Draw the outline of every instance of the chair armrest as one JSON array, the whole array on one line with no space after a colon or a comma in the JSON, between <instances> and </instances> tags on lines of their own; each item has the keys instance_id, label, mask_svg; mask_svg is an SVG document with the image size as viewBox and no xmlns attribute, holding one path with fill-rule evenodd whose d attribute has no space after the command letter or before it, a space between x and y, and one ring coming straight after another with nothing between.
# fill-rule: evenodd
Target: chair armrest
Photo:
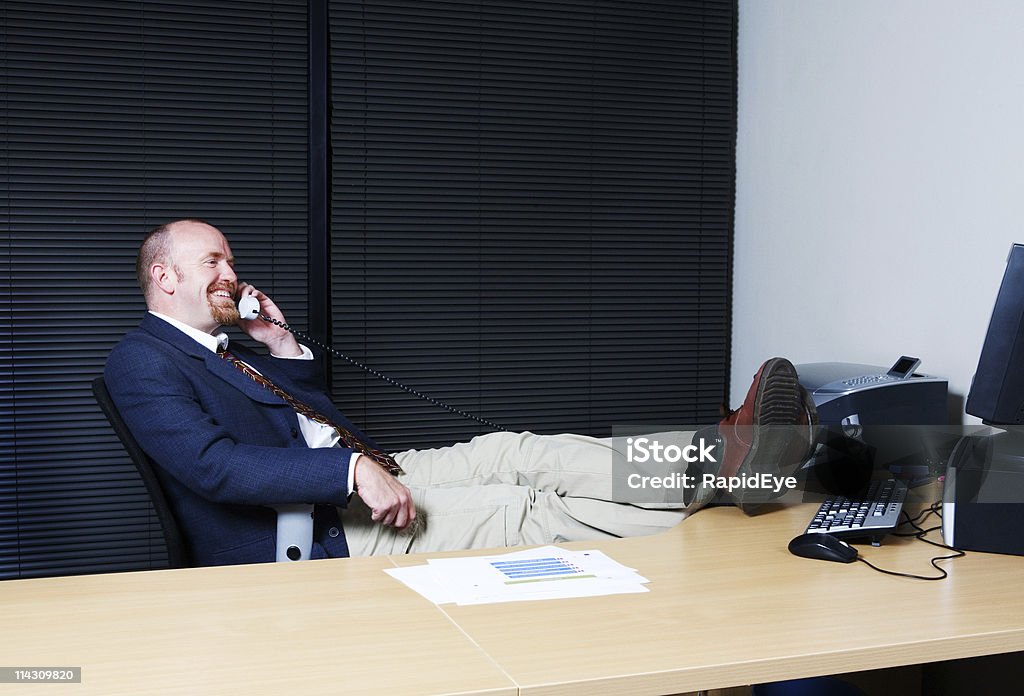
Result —
<instances>
[{"instance_id":1,"label":"chair armrest","mask_svg":"<svg viewBox=\"0 0 1024 696\"><path fill-rule=\"evenodd\" d=\"M300 560L308 560L311 554L313 535L313 518L314 506L310 504L294 504L273 507L277 512L277 527L276 562L282 562Z\"/></svg>"}]
</instances>

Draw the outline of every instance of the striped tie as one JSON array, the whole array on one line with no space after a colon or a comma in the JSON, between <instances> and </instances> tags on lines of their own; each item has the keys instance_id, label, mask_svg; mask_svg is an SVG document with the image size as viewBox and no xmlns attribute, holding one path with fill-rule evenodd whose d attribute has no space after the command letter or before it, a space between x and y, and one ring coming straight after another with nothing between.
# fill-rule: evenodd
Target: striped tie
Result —
<instances>
[{"instance_id":1,"label":"striped tie","mask_svg":"<svg viewBox=\"0 0 1024 696\"><path fill-rule=\"evenodd\" d=\"M335 423L304 403L296 399L225 349L218 350L218 354L255 382L266 388L290 405L297 412L315 422L326 425L332 428L338 433L341 444L348 448L359 452L373 459L392 475L396 476L405 473L392 456L377 449L370 447L344 426Z\"/></svg>"}]
</instances>

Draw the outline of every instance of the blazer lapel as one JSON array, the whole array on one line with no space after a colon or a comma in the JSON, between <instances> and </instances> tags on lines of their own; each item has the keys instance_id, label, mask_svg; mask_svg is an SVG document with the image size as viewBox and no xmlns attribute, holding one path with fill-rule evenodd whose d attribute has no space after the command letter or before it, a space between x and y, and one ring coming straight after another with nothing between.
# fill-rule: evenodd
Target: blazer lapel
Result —
<instances>
[{"instance_id":1,"label":"blazer lapel","mask_svg":"<svg viewBox=\"0 0 1024 696\"><path fill-rule=\"evenodd\" d=\"M266 388L256 383L226 360L206 348L173 326L147 312L140 327L141 328L175 347L191 358L203 361L206 368L211 374L234 388L244 392L246 396L258 402L273 405L284 405L285 402Z\"/></svg>"},{"instance_id":2,"label":"blazer lapel","mask_svg":"<svg viewBox=\"0 0 1024 696\"><path fill-rule=\"evenodd\" d=\"M240 390L248 397L258 402L275 405L284 405L286 402L265 387L257 383L228 361L213 353L206 351L207 355L204 358L207 369L215 376L223 380L233 387Z\"/></svg>"}]
</instances>

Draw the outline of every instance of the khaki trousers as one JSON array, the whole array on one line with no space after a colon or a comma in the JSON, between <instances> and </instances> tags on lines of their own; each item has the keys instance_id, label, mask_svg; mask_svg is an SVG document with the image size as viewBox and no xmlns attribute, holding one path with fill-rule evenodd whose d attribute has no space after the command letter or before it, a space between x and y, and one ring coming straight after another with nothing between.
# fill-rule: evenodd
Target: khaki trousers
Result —
<instances>
[{"instance_id":1,"label":"khaki trousers","mask_svg":"<svg viewBox=\"0 0 1024 696\"><path fill-rule=\"evenodd\" d=\"M406 473L399 479L410 488L417 508L415 532L397 530L372 522L368 508L355 495L341 512L351 556L394 554L555 543L569 541L649 535L675 526L707 500L702 498L685 506L682 501L643 506L616 502L612 477L624 475L613 467L613 440L574 435L541 436L528 433L490 433L447 448L405 451L394 456ZM671 435L688 443L693 434L678 432Z\"/></svg>"}]
</instances>

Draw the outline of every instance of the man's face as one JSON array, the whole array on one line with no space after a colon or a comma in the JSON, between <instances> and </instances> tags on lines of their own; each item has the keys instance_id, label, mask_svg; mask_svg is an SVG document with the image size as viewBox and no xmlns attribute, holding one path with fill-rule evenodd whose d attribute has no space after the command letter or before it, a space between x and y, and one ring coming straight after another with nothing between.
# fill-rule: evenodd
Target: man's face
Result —
<instances>
[{"instance_id":1,"label":"man's face","mask_svg":"<svg viewBox=\"0 0 1024 696\"><path fill-rule=\"evenodd\" d=\"M219 325L235 325L239 319L235 301L237 278L233 268L234 260L231 250L224 236L215 228L205 224L188 222L173 227L171 251L172 272L176 280L172 303L175 311L175 318L205 332L213 332Z\"/></svg>"}]
</instances>

